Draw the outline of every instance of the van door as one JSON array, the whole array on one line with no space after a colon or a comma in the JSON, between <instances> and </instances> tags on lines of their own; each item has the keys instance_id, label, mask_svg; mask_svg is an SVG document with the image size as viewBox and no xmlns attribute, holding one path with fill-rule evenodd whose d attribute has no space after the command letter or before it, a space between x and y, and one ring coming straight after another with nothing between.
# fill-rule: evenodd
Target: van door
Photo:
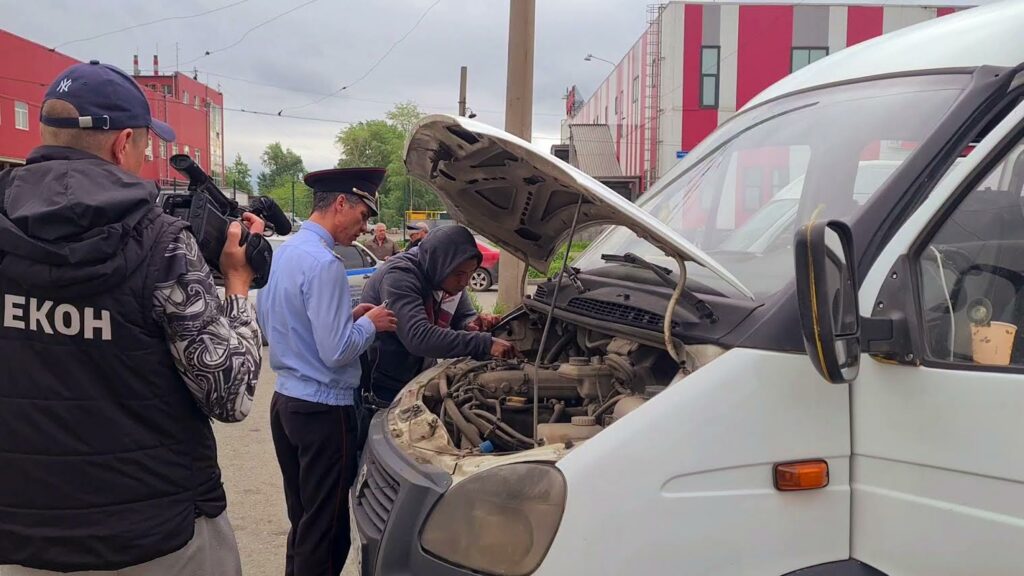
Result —
<instances>
[{"instance_id":1,"label":"van door","mask_svg":"<svg viewBox=\"0 0 1024 576\"><path fill-rule=\"evenodd\" d=\"M887 246L873 266L859 294L862 315L896 306L907 315L912 350L902 365L863 357L859 377L851 384L852 434L851 484L852 494L851 555L889 575L1011 575L1024 569L1024 390L1024 115L1024 105L1009 114L964 161L957 164Z\"/></svg>"}]
</instances>

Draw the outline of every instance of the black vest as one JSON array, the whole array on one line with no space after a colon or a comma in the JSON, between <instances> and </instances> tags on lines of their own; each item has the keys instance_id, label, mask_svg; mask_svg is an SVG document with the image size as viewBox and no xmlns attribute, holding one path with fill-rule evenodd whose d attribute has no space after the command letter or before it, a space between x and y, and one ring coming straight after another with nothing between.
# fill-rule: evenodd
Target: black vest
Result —
<instances>
[{"instance_id":1,"label":"black vest","mask_svg":"<svg viewBox=\"0 0 1024 576\"><path fill-rule=\"evenodd\" d=\"M153 319L154 271L168 244L185 225L152 207L141 211L120 253L107 264L120 271L109 281L93 281L88 290L64 277L52 283L59 288L29 288L14 279L34 274L48 265L3 253L0 262L0 564L15 564L56 571L113 570L149 561L182 548L192 537L196 516L219 516L226 504L210 421L197 406L175 366L162 329Z\"/></svg>"}]
</instances>

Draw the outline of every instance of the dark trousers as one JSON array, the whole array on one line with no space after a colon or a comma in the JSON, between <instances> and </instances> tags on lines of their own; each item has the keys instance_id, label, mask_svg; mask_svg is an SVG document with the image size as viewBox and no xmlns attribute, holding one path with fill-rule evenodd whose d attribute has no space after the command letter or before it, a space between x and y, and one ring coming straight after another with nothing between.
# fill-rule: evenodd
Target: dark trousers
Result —
<instances>
[{"instance_id":1,"label":"dark trousers","mask_svg":"<svg viewBox=\"0 0 1024 576\"><path fill-rule=\"evenodd\" d=\"M350 545L350 531L347 494L355 476L357 431L353 406L331 406L289 397L275 392L271 404L271 433L283 478L288 517L291 525L287 542L285 576L339 576L346 561Z\"/></svg>"}]
</instances>

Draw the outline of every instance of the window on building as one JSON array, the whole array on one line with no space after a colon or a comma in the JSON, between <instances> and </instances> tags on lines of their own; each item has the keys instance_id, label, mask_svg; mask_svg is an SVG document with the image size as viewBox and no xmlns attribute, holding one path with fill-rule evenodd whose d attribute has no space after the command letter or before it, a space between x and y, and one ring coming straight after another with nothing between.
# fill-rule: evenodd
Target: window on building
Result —
<instances>
[{"instance_id":1,"label":"window on building","mask_svg":"<svg viewBox=\"0 0 1024 576\"><path fill-rule=\"evenodd\" d=\"M163 94L166 96L170 96L172 93L172 87L169 85L164 85L162 86L163 90Z\"/></svg>"},{"instance_id":2,"label":"window on building","mask_svg":"<svg viewBox=\"0 0 1024 576\"><path fill-rule=\"evenodd\" d=\"M167 159L167 145L165 141L159 139L159 153L161 159Z\"/></svg>"},{"instance_id":3,"label":"window on building","mask_svg":"<svg viewBox=\"0 0 1024 576\"><path fill-rule=\"evenodd\" d=\"M189 145L185 145L184 147L184 151L183 153L190 156L191 154Z\"/></svg>"},{"instance_id":4,"label":"window on building","mask_svg":"<svg viewBox=\"0 0 1024 576\"><path fill-rule=\"evenodd\" d=\"M786 186L789 182L788 170L783 168L774 168L771 173L772 179L772 195L773 197Z\"/></svg>"},{"instance_id":5,"label":"window on building","mask_svg":"<svg viewBox=\"0 0 1024 576\"><path fill-rule=\"evenodd\" d=\"M701 51L700 101L701 108L717 108L719 104L720 58L720 46L702 46Z\"/></svg>"},{"instance_id":6,"label":"window on building","mask_svg":"<svg viewBox=\"0 0 1024 576\"><path fill-rule=\"evenodd\" d=\"M177 155L179 152L178 144L173 142L171 152L172 156Z\"/></svg>"},{"instance_id":7,"label":"window on building","mask_svg":"<svg viewBox=\"0 0 1024 576\"><path fill-rule=\"evenodd\" d=\"M614 100L614 107L615 119L619 118L621 112L620 105L620 96L618 95L617 94Z\"/></svg>"},{"instance_id":8,"label":"window on building","mask_svg":"<svg viewBox=\"0 0 1024 576\"><path fill-rule=\"evenodd\" d=\"M15 128L22 130L29 130L29 118L28 103L16 101L14 106L15 108Z\"/></svg>"},{"instance_id":9,"label":"window on building","mask_svg":"<svg viewBox=\"0 0 1024 576\"><path fill-rule=\"evenodd\" d=\"M744 209L750 211L756 210L761 207L762 185L762 171L760 167L748 167L743 174L744 204Z\"/></svg>"},{"instance_id":10,"label":"window on building","mask_svg":"<svg viewBox=\"0 0 1024 576\"><path fill-rule=\"evenodd\" d=\"M620 120L625 118L625 113L623 103L623 94L620 89L617 100L621 103L617 107L617 116Z\"/></svg>"},{"instance_id":11,"label":"window on building","mask_svg":"<svg viewBox=\"0 0 1024 576\"><path fill-rule=\"evenodd\" d=\"M194 108L196 109L200 109L200 99L198 96L194 96Z\"/></svg>"},{"instance_id":12,"label":"window on building","mask_svg":"<svg viewBox=\"0 0 1024 576\"><path fill-rule=\"evenodd\" d=\"M639 111L639 94L640 90L639 79L639 75L633 77L632 100L632 105L633 109L632 114L632 121L634 125L638 124L640 116Z\"/></svg>"},{"instance_id":13,"label":"window on building","mask_svg":"<svg viewBox=\"0 0 1024 576\"><path fill-rule=\"evenodd\" d=\"M196 163L197 164L201 166L201 150L199 149L195 149L194 152L194 159Z\"/></svg>"},{"instance_id":14,"label":"window on building","mask_svg":"<svg viewBox=\"0 0 1024 576\"><path fill-rule=\"evenodd\" d=\"M147 137L147 146L145 152L145 156L147 160L153 160L153 146L152 137Z\"/></svg>"},{"instance_id":15,"label":"window on building","mask_svg":"<svg viewBox=\"0 0 1024 576\"><path fill-rule=\"evenodd\" d=\"M183 97L182 102L187 105L189 102L189 95L187 91L183 91Z\"/></svg>"},{"instance_id":16,"label":"window on building","mask_svg":"<svg viewBox=\"0 0 1024 576\"><path fill-rule=\"evenodd\" d=\"M830 51L827 47L792 48L791 63L791 72L794 72L827 56Z\"/></svg>"}]
</instances>

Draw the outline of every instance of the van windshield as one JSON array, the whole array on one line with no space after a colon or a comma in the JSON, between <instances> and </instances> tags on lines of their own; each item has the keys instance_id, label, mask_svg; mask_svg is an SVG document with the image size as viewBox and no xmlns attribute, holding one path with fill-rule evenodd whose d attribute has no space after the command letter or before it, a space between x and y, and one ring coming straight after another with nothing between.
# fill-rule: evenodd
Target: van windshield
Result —
<instances>
[{"instance_id":1,"label":"van windshield","mask_svg":"<svg viewBox=\"0 0 1024 576\"><path fill-rule=\"evenodd\" d=\"M882 79L830 87L784 97L740 114L717 129L643 195L637 205L712 256L761 299L785 286L793 277L792 237L796 229L816 212L819 218L838 218L853 223L865 203L940 122L971 79L968 74L944 74ZM606 265L600 255L631 252L675 270L675 261L625 227L611 227L573 265L587 271ZM687 264L688 285L692 290L731 295L738 294L714 274L695 264Z\"/></svg>"}]
</instances>

